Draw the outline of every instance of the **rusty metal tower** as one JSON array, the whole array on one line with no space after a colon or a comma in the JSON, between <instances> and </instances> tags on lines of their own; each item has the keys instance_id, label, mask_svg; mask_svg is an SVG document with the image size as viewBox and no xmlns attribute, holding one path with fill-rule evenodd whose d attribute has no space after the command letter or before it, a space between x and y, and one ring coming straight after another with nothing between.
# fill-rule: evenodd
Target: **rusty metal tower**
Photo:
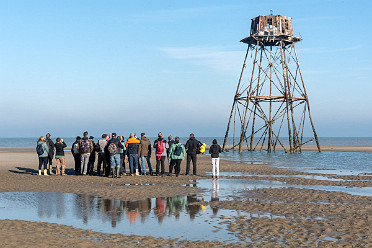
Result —
<instances>
[{"instance_id":1,"label":"rusty metal tower","mask_svg":"<svg viewBox=\"0 0 372 248\"><path fill-rule=\"evenodd\" d=\"M232 150L238 147L240 153L245 142L249 151L265 149L269 152L274 151L279 144L287 152L293 153L301 151L301 146L314 140L320 152L319 142L311 116L309 102L296 51L295 44L303 39L293 35L292 18L280 15L270 15L252 18L250 36L240 41L249 45L247 50L234 99L222 149L226 149L226 142L230 132L232 132L233 142ZM304 131L309 123L314 136L307 140L303 137ZM284 145L279 138L284 132L288 137L288 146ZM246 68L246 64L249 53L253 63L251 71ZM235 142L235 135L239 135L239 139Z\"/></svg>"}]
</instances>

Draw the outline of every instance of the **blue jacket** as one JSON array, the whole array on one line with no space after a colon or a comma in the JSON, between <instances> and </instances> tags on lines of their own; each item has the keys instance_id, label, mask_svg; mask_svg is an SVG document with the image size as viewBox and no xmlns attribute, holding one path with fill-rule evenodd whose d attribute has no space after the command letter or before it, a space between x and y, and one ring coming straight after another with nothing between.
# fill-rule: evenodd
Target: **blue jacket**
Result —
<instances>
[{"instance_id":1,"label":"blue jacket","mask_svg":"<svg viewBox=\"0 0 372 248\"><path fill-rule=\"evenodd\" d=\"M173 143L170 148L169 151L169 158L174 159L182 159L184 158L186 153L184 145L180 143ZM177 147L180 146L182 150L180 155L178 156L174 154L174 152L176 148Z\"/></svg>"},{"instance_id":2,"label":"blue jacket","mask_svg":"<svg viewBox=\"0 0 372 248\"><path fill-rule=\"evenodd\" d=\"M40 141L36 144L38 145L41 144L44 152L43 153L43 154L37 156L40 157L48 157L49 151L48 145L44 142Z\"/></svg>"}]
</instances>

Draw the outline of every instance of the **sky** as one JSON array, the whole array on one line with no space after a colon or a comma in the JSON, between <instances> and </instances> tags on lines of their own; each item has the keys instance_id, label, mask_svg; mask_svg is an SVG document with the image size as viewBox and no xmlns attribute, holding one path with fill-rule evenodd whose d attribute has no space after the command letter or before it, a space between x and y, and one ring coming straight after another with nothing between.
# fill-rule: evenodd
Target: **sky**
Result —
<instances>
[{"instance_id":1,"label":"sky","mask_svg":"<svg viewBox=\"0 0 372 248\"><path fill-rule=\"evenodd\" d=\"M159 131L176 136L186 136L192 132L202 137L224 136L229 115L247 46L239 41L249 35L251 18L269 14L272 8L273 13L292 17L294 33L304 38L296 46L310 102L312 117L319 137L371 137L372 110L370 101L372 89L371 35L369 17L372 10L372 2L368 1L232 1L206 0L202 1L182 0L178 1L72 0L60 1L16 0L12 1L0 1L0 137L35 137L50 132L56 136L77 136L86 130L96 135L109 132L125 135L131 132L145 132L150 136L155 136Z\"/></svg>"}]
</instances>

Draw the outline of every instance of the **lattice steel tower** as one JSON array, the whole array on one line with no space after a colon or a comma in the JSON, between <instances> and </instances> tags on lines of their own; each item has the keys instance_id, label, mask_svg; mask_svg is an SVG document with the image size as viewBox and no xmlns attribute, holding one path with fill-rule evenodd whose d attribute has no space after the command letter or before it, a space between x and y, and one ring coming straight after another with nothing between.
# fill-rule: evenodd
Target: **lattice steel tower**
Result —
<instances>
[{"instance_id":1,"label":"lattice steel tower","mask_svg":"<svg viewBox=\"0 0 372 248\"><path fill-rule=\"evenodd\" d=\"M286 152L294 153L301 150L302 145L314 140L319 151L320 146L310 112L309 101L296 52L295 45L301 38L293 36L292 18L279 15L260 16L252 18L250 36L240 41L248 45L228 123L223 146L224 150L229 133L233 132L233 149L238 146L240 153L245 142L250 151L266 149L270 152L280 145ZM288 146L282 143L279 137L285 128L288 133ZM313 137L305 140L304 135L305 126L312 129ZM249 53L253 61L252 70L246 69L246 64ZM238 142L235 142L235 135L239 135Z\"/></svg>"}]
</instances>

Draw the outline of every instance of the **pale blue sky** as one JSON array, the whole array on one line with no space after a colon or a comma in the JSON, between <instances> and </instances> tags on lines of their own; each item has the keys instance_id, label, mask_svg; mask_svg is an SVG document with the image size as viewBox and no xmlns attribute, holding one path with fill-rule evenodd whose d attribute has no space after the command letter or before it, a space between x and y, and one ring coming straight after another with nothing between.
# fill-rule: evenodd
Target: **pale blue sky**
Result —
<instances>
[{"instance_id":1,"label":"pale blue sky","mask_svg":"<svg viewBox=\"0 0 372 248\"><path fill-rule=\"evenodd\" d=\"M0 107L0 137L17 136L36 136L50 132L58 136L74 136L86 130L96 135L114 131L125 135L132 131L138 132L145 131L152 137L159 131L181 136L194 132L199 136L223 136L247 45L238 42L249 34L251 18L272 12L293 17L294 35L300 34L304 40L296 45L312 110L312 116L319 136L372 136L371 125L372 121L371 98L372 89L371 34L371 22L368 18L372 10L371 1L149 1L75 1L39 1L10 1L0 1L0 82L1 88Z\"/></svg>"}]
</instances>

